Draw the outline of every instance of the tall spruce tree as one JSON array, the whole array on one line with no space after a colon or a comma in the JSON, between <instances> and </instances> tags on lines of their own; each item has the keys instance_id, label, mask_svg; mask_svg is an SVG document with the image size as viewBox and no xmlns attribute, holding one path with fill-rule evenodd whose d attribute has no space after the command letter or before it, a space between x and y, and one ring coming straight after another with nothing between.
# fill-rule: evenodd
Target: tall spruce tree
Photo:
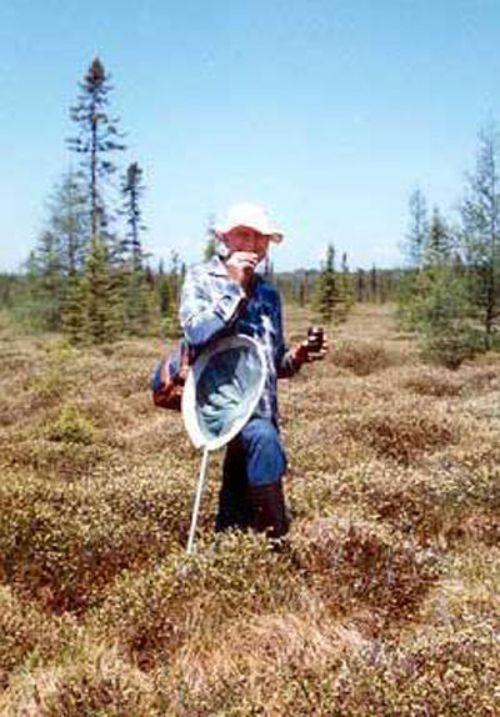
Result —
<instances>
[{"instance_id":1,"label":"tall spruce tree","mask_svg":"<svg viewBox=\"0 0 500 717\"><path fill-rule=\"evenodd\" d=\"M103 240L108 233L110 215L106 210L105 193L105 186L110 177L116 170L113 158L116 154L124 150L123 136L118 129L118 119L109 114L109 95L112 89L109 76L99 58L95 56L80 86L80 92L77 102L70 110L70 115L78 129L77 135L67 140L70 149L79 155L82 173L85 180L89 199L90 225L91 238L100 236Z\"/></svg>"},{"instance_id":2,"label":"tall spruce tree","mask_svg":"<svg viewBox=\"0 0 500 717\"><path fill-rule=\"evenodd\" d=\"M172 251L170 259L170 269L168 273L165 272L163 259L160 262L158 276L158 296L160 309L161 325L161 331L163 336L171 338L180 336L182 332L180 328L178 316L178 307L180 295L180 288L182 284L185 272L185 264L181 262L178 252Z\"/></svg>"},{"instance_id":3,"label":"tall spruce tree","mask_svg":"<svg viewBox=\"0 0 500 717\"><path fill-rule=\"evenodd\" d=\"M78 173L71 170L64 174L60 182L56 185L48 203L49 213L49 226L51 231L57 238L59 249L59 258L61 269L66 276L70 277L83 270L85 262L85 257L90 235L89 226L88 199L81 178Z\"/></svg>"},{"instance_id":4,"label":"tall spruce tree","mask_svg":"<svg viewBox=\"0 0 500 717\"><path fill-rule=\"evenodd\" d=\"M142 242L142 234L146 228L142 218L142 211L141 202L144 191L142 178L143 173L138 163L134 162L129 165L122 183L123 207L120 214L125 217L126 227L125 239L121 244L119 260L117 268L121 275L124 306L124 319L127 332L136 335L143 335L149 332L152 318L152 308L153 292L148 285L144 264L145 253Z\"/></svg>"},{"instance_id":5,"label":"tall spruce tree","mask_svg":"<svg viewBox=\"0 0 500 717\"><path fill-rule=\"evenodd\" d=\"M322 319L325 323L329 323L338 318L341 299L339 291L335 269L335 250L334 246L331 242L327 248L325 262L317 281L317 287L315 301L316 307Z\"/></svg>"},{"instance_id":6,"label":"tall spruce tree","mask_svg":"<svg viewBox=\"0 0 500 717\"><path fill-rule=\"evenodd\" d=\"M429 225L427 209L427 203L423 192L418 188L411 193L408 204L409 210L409 218L408 229L404 246L404 250L406 261L409 267L413 269L418 269L422 267L424 258L423 253L429 229Z\"/></svg>"},{"instance_id":7,"label":"tall spruce tree","mask_svg":"<svg viewBox=\"0 0 500 717\"><path fill-rule=\"evenodd\" d=\"M62 330L67 336L70 342L75 345L80 345L92 340L89 334L88 317L88 291L89 285L85 277L80 274L74 274L69 279L62 314Z\"/></svg>"},{"instance_id":8,"label":"tall spruce tree","mask_svg":"<svg viewBox=\"0 0 500 717\"><path fill-rule=\"evenodd\" d=\"M102 240L97 235L92 238L90 249L85 268L85 279L84 290L86 298L86 324L89 342L97 344L114 341L119 335L123 327L121 294L120 289L110 268L107 249Z\"/></svg>"},{"instance_id":9,"label":"tall spruce tree","mask_svg":"<svg viewBox=\"0 0 500 717\"><path fill-rule=\"evenodd\" d=\"M159 263L158 272L158 297L160 317L163 319L169 316L172 308L171 303L172 303L170 285L169 279L165 272L163 259L161 259Z\"/></svg>"},{"instance_id":10,"label":"tall spruce tree","mask_svg":"<svg viewBox=\"0 0 500 717\"><path fill-rule=\"evenodd\" d=\"M449 227L446 221L443 217L438 207L434 206L430 225L422 247L422 260L424 265L429 267L450 263L453 255L453 238Z\"/></svg>"},{"instance_id":11,"label":"tall spruce tree","mask_svg":"<svg viewBox=\"0 0 500 717\"><path fill-rule=\"evenodd\" d=\"M416 331L422 355L426 359L439 363L451 369L457 369L465 358L472 357L477 350L477 338L468 321L470 307L467 288L461 267L456 260L456 255L453 251L453 237L448 224L437 208L435 208L425 242L422 248L422 265L415 277L412 286L412 293L406 297L405 311L411 319L410 326Z\"/></svg>"},{"instance_id":12,"label":"tall spruce tree","mask_svg":"<svg viewBox=\"0 0 500 717\"><path fill-rule=\"evenodd\" d=\"M30 255L28 262L28 272L27 276L29 288L30 302L25 304L26 318L35 328L52 331L59 330L61 321L61 310L64 299L65 285L65 278L62 270L60 256L60 248L57 236L49 229L45 229L40 235L36 248Z\"/></svg>"},{"instance_id":13,"label":"tall spruce tree","mask_svg":"<svg viewBox=\"0 0 500 717\"><path fill-rule=\"evenodd\" d=\"M367 288L366 285L366 276L365 272L362 268L358 268L356 275L355 283L356 287L356 301L360 302L364 302L366 299Z\"/></svg>"},{"instance_id":14,"label":"tall spruce tree","mask_svg":"<svg viewBox=\"0 0 500 717\"><path fill-rule=\"evenodd\" d=\"M180 291L182 283L181 261L179 253L172 249L170 257L170 270L169 275L172 300L176 308L176 312L180 299Z\"/></svg>"},{"instance_id":15,"label":"tall spruce tree","mask_svg":"<svg viewBox=\"0 0 500 717\"><path fill-rule=\"evenodd\" d=\"M492 346L495 327L500 315L500 193L499 170L499 137L498 130L493 124L480 131L475 172L468 177L466 196L462 204L462 237L465 260L468 269L472 300L484 329L486 349Z\"/></svg>"},{"instance_id":16,"label":"tall spruce tree","mask_svg":"<svg viewBox=\"0 0 500 717\"><path fill-rule=\"evenodd\" d=\"M142 233L147 229L142 218L142 210L141 203L144 192L143 177L143 171L137 162L129 164L122 182L122 187L123 207L120 213L125 217L126 227L125 240L123 248L126 257L130 258L133 269L136 271L143 269L144 252L142 242Z\"/></svg>"},{"instance_id":17,"label":"tall spruce tree","mask_svg":"<svg viewBox=\"0 0 500 717\"><path fill-rule=\"evenodd\" d=\"M344 318L346 317L354 302L354 295L351 278L348 265L347 253L343 251L341 262L340 292L342 301L344 306Z\"/></svg>"},{"instance_id":18,"label":"tall spruce tree","mask_svg":"<svg viewBox=\"0 0 500 717\"><path fill-rule=\"evenodd\" d=\"M307 285L307 272L305 272L299 276L299 289L298 302L299 306L303 308L306 305L308 296Z\"/></svg>"},{"instance_id":19,"label":"tall spruce tree","mask_svg":"<svg viewBox=\"0 0 500 717\"><path fill-rule=\"evenodd\" d=\"M406 267L400 278L398 290L398 319L402 327L408 330L415 330L414 301L417 290L418 276L424 265L424 251L427 244L429 232L429 223L426 197L418 187L411 193L408 203L408 216L407 231L404 239L401 244Z\"/></svg>"},{"instance_id":20,"label":"tall spruce tree","mask_svg":"<svg viewBox=\"0 0 500 717\"><path fill-rule=\"evenodd\" d=\"M369 287L370 297L370 301L375 302L379 301L379 273L374 263L370 271Z\"/></svg>"},{"instance_id":21,"label":"tall spruce tree","mask_svg":"<svg viewBox=\"0 0 500 717\"><path fill-rule=\"evenodd\" d=\"M33 257L34 261L31 276L31 290L34 301L31 306L34 324L49 330L59 330L62 325L70 278L82 270L84 261L84 250L88 235L87 230L86 201L74 173L69 172L62 176L61 182L56 185L47 203L49 213L44 229L41 233ZM37 280L32 280L36 272Z\"/></svg>"}]
</instances>

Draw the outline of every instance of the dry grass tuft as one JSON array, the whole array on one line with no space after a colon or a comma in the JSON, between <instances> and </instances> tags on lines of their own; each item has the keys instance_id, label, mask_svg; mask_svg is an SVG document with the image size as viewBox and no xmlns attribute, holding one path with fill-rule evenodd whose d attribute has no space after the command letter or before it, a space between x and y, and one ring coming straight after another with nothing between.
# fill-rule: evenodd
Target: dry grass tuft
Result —
<instances>
[{"instance_id":1,"label":"dry grass tuft","mask_svg":"<svg viewBox=\"0 0 500 717\"><path fill-rule=\"evenodd\" d=\"M356 631L330 621L321 606L311 603L310 613L271 613L245 620L237 619L227 625L221 632L217 648L203 636L197 636L179 652L171 668L159 683L159 691L175 696L171 708L176 715L208 714L283 714L287 703L297 708L299 714L310 713L302 709L296 698L307 705L307 692L300 694L305 685L319 683L324 676L337 670L348 654L361 649L365 642Z\"/></svg>"},{"instance_id":2,"label":"dry grass tuft","mask_svg":"<svg viewBox=\"0 0 500 717\"><path fill-rule=\"evenodd\" d=\"M1 713L7 717L78 717L94 715L107 715L114 717L153 717L165 714L159 711L153 684L144 673L123 660L116 648L110 648L97 644L91 644L75 653L61 663L39 669L14 681L9 691L0 702Z\"/></svg>"},{"instance_id":3,"label":"dry grass tuft","mask_svg":"<svg viewBox=\"0 0 500 717\"><path fill-rule=\"evenodd\" d=\"M236 684L243 679L250 685L256 685L263 679L272 677L273 673L288 673L299 670L310 671L322 671L331 661L333 653L341 654L343 646L340 636L340 630L336 631L334 625L328 622L328 616L322 611L315 615L300 614L287 612L266 614L231 621L222 629L217 646L203 634L197 635L180 649L170 672L170 680L180 679L193 695L207 694L218 689L220 685Z\"/></svg>"},{"instance_id":4,"label":"dry grass tuft","mask_svg":"<svg viewBox=\"0 0 500 717\"><path fill-rule=\"evenodd\" d=\"M344 340L338 344L334 344L329 355L330 362L337 366L347 369L355 374L359 376L364 376L383 369L391 365L391 360L387 352L382 345L373 342Z\"/></svg>"}]
</instances>

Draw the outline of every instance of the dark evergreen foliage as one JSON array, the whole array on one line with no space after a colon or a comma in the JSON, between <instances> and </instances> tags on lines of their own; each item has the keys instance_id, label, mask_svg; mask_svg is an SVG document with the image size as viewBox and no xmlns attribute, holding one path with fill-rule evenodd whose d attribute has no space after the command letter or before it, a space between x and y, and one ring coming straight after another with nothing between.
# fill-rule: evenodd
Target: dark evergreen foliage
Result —
<instances>
[{"instance_id":1,"label":"dark evergreen foliage","mask_svg":"<svg viewBox=\"0 0 500 717\"><path fill-rule=\"evenodd\" d=\"M117 277L111 271L106 247L101 239L97 237L93 237L86 264L84 284L86 295L86 323L89 340L96 344L113 341L119 336L123 328L121 290Z\"/></svg>"},{"instance_id":2,"label":"dark evergreen foliage","mask_svg":"<svg viewBox=\"0 0 500 717\"><path fill-rule=\"evenodd\" d=\"M337 281L335 269L335 249L331 242L327 248L326 257L325 262L317 282L316 297L316 307L320 315L323 322L330 323L334 320L338 320L343 317L343 308L340 307L342 301Z\"/></svg>"},{"instance_id":3,"label":"dark evergreen foliage","mask_svg":"<svg viewBox=\"0 0 500 717\"><path fill-rule=\"evenodd\" d=\"M128 166L125 176L122 182L122 186L123 208L120 213L125 217L126 225L126 229L125 240L122 245L122 250L125 258L130 260L134 271L142 270L145 254L143 249L141 235L146 229L146 227L142 219L142 211L141 202L144 191L143 178L143 171L136 161Z\"/></svg>"},{"instance_id":4,"label":"dark evergreen foliage","mask_svg":"<svg viewBox=\"0 0 500 717\"><path fill-rule=\"evenodd\" d=\"M89 200L91 236L104 235L108 232L110 217L106 210L104 187L107 180L117 170L112 158L115 154L124 150L123 135L118 129L118 119L111 116L108 111L109 101L109 94L112 89L110 77L100 60L97 56L92 62L80 86L80 92L77 102L70 110L70 116L77 126L77 135L67 140L70 149L79 155L82 173L86 183Z\"/></svg>"},{"instance_id":5,"label":"dark evergreen foliage","mask_svg":"<svg viewBox=\"0 0 500 717\"><path fill-rule=\"evenodd\" d=\"M465 261L468 268L469 284L473 302L477 309L477 313L485 332L485 344L487 348L491 347L500 316L500 198L499 163L499 137L497 127L489 126L480 132L475 172L468 177L467 193L462 205L462 233Z\"/></svg>"},{"instance_id":6,"label":"dark evergreen foliage","mask_svg":"<svg viewBox=\"0 0 500 717\"><path fill-rule=\"evenodd\" d=\"M62 272L65 276L70 277L83 270L90 234L88 200L82 180L79 174L70 170L63 175L60 183L55 188L48 202L49 214L49 220L48 225L53 234L57 237L58 245L59 264Z\"/></svg>"},{"instance_id":7,"label":"dark evergreen foliage","mask_svg":"<svg viewBox=\"0 0 500 717\"><path fill-rule=\"evenodd\" d=\"M411 193L409 201L409 222L406 240L403 244L403 250L406 258L407 264L410 268L417 269L421 268L424 258L424 248L429 229L429 225L427 211L427 203L423 192L418 188Z\"/></svg>"}]
</instances>

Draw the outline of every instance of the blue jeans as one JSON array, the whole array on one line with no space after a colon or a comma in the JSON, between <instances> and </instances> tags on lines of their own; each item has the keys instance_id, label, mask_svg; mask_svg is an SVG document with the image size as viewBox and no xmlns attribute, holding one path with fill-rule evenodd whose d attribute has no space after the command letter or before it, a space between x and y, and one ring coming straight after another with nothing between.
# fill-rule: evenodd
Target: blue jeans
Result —
<instances>
[{"instance_id":1,"label":"blue jeans","mask_svg":"<svg viewBox=\"0 0 500 717\"><path fill-rule=\"evenodd\" d=\"M267 485L279 482L286 470L287 460L275 424L270 420L262 418L253 418L227 446L223 469L223 481L219 496L219 510L216 522L216 530L224 530L231 527L246 527L249 523L249 508L247 498L247 488Z\"/></svg>"}]
</instances>

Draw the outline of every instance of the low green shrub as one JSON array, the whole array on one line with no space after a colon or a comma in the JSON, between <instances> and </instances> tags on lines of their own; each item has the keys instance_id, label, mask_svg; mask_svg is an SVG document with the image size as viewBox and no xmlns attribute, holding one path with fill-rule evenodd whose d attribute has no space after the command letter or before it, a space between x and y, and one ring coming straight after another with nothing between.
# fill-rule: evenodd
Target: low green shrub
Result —
<instances>
[{"instance_id":1,"label":"low green shrub","mask_svg":"<svg viewBox=\"0 0 500 717\"><path fill-rule=\"evenodd\" d=\"M43 348L45 354L43 370L35 376L33 383L33 387L37 396L42 399L61 399L66 393L71 382L70 369L71 361L76 357L77 353L66 339L61 338L49 341Z\"/></svg>"},{"instance_id":2,"label":"low green shrub","mask_svg":"<svg viewBox=\"0 0 500 717\"><path fill-rule=\"evenodd\" d=\"M368 714L377 715L451 715L459 717L489 717L496 713L495 685L498 677L498 644L492 627L483 623L463 627L453 632L444 627L430 631L423 630L408 643L404 643L394 650L383 650L374 645L349 661L347 667L331 686L331 692L328 700L332 714L353 717L363 717Z\"/></svg>"},{"instance_id":3,"label":"low green shrub","mask_svg":"<svg viewBox=\"0 0 500 717\"><path fill-rule=\"evenodd\" d=\"M67 403L62 406L59 416L49 427L46 434L49 439L53 441L62 441L68 443L74 443L86 445L92 444L96 439L96 432L90 419L83 415L77 405L72 403Z\"/></svg>"},{"instance_id":4,"label":"low green shrub","mask_svg":"<svg viewBox=\"0 0 500 717\"><path fill-rule=\"evenodd\" d=\"M7 474L0 484L0 581L15 585L18 590L40 601L50 609L59 612L66 610L83 612L92 601L96 602L119 572L127 568L137 569L163 556L182 540L184 545L189 526L191 495L177 480L164 476L152 480L151 476L138 474L128 483L119 476L107 476L105 470L103 477L85 481L48 480L27 474L21 479Z\"/></svg>"},{"instance_id":5,"label":"low green shrub","mask_svg":"<svg viewBox=\"0 0 500 717\"><path fill-rule=\"evenodd\" d=\"M483 337L479 332L466 328L458 330L451 326L449 332L438 332L434 333L423 331L420 341L420 353L422 358L428 362L441 365L451 370L457 370L465 360L472 358L485 350Z\"/></svg>"},{"instance_id":6,"label":"low green shrub","mask_svg":"<svg viewBox=\"0 0 500 717\"><path fill-rule=\"evenodd\" d=\"M281 608L286 605L289 610L298 598L299 577L287 557L273 552L269 544L262 536L246 535L237 532L225 535L209 550L201 543L198 555L187 561L183 546L171 550L169 556L155 567L140 574L125 574L120 577L104 603L95 613L95 620L101 631L110 639L119 639L143 668L148 669L160 663L169 664L176 649L189 637L201 630L215 633L220 625L243 616Z\"/></svg>"}]
</instances>

